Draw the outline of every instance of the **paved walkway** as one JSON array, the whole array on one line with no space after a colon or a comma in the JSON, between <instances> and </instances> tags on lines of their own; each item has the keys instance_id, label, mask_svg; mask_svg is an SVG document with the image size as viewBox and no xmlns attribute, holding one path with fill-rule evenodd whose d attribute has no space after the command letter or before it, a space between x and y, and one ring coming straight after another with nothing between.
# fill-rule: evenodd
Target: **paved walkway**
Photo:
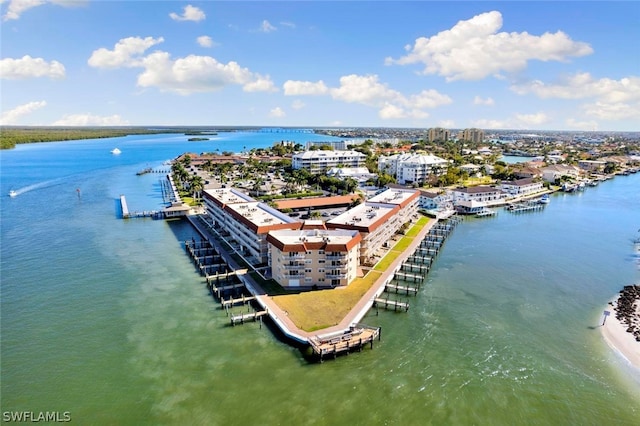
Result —
<instances>
[{"instance_id":1,"label":"paved walkway","mask_svg":"<svg viewBox=\"0 0 640 426\"><path fill-rule=\"evenodd\" d=\"M249 274L238 274L240 278L252 295L256 296L256 301L266 310L273 321L286 336L301 343L308 343L311 337L325 338L348 332L351 326L359 322L373 306L374 301L384 290L385 286L393 277L402 264L416 249L432 227L437 223L437 219L429 219L429 221L422 229L403 253L399 255L389 267L383 272L379 278L349 312L338 325L313 332L309 332L299 329L289 318L286 314ZM240 269L240 265L218 243L214 232L196 216L188 216L189 220L200 233L214 245L231 268L235 270Z\"/></svg>"}]
</instances>

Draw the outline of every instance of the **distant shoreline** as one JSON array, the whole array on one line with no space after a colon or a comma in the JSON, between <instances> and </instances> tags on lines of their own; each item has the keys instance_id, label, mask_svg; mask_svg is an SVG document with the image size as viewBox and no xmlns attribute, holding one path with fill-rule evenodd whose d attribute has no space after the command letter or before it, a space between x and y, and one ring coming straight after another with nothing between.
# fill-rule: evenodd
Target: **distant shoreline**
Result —
<instances>
[{"instance_id":1,"label":"distant shoreline","mask_svg":"<svg viewBox=\"0 0 640 426\"><path fill-rule=\"evenodd\" d=\"M636 338L633 333L627 331L630 327L636 329L640 328L640 286L626 286L629 287L634 287L638 289L636 294L638 294L635 299L635 311L629 314L629 295L623 290L605 309L611 313L605 319L601 329L602 334L608 345L623 357L636 369L640 370L640 341L636 341ZM630 326L629 322L636 325ZM620 313L624 310L627 313ZM626 295L626 300L622 299Z\"/></svg>"}]
</instances>

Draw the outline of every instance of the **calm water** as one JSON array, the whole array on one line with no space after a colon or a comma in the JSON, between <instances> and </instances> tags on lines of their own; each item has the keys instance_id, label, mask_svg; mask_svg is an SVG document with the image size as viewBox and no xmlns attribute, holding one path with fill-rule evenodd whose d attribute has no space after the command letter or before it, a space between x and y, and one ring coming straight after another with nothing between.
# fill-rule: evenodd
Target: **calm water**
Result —
<instances>
[{"instance_id":1,"label":"calm water","mask_svg":"<svg viewBox=\"0 0 640 426\"><path fill-rule=\"evenodd\" d=\"M134 172L189 151L234 151L270 145L278 139L305 141L314 134L221 134L218 140L189 144L184 136L169 135L27 145L0 153L2 171L1 332L2 411L68 411L78 424L196 424L209 425L292 424L501 425L636 424L640 413L640 376L604 344L597 327L606 304L624 285L639 281L640 275L630 242L640 227L640 175L618 177L577 195L556 194L543 212L515 215L502 210L496 218L466 220L451 235L430 274L408 313L372 312L363 322L382 327L382 340L372 349L321 364L309 364L298 350L280 341L270 330L252 323L232 329L185 254L181 242L195 234L187 222L117 219L116 198L125 193L131 209L153 209L162 206L157 173L137 177ZM21 193L15 199L5 196L11 188ZM108 152L117 145L123 151L119 157Z\"/></svg>"}]
</instances>

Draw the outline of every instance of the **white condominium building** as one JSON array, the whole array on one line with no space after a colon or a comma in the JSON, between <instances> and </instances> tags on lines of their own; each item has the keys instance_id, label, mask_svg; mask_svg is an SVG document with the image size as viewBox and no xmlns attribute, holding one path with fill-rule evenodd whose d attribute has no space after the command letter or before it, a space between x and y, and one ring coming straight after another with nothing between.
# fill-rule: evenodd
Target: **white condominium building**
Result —
<instances>
[{"instance_id":1,"label":"white condominium building","mask_svg":"<svg viewBox=\"0 0 640 426\"><path fill-rule=\"evenodd\" d=\"M413 154L399 154L386 157L382 156L378 158L378 169L395 177L399 184L405 184L409 183L424 184L430 175L435 175L439 176L446 173L448 166L447 161L439 157L431 155Z\"/></svg>"},{"instance_id":2,"label":"white condominium building","mask_svg":"<svg viewBox=\"0 0 640 426\"><path fill-rule=\"evenodd\" d=\"M364 167L366 156L360 152L354 151L337 151L316 150L312 151L306 151L292 155L292 169L305 169L311 172L325 172L334 167Z\"/></svg>"},{"instance_id":3,"label":"white condominium building","mask_svg":"<svg viewBox=\"0 0 640 426\"><path fill-rule=\"evenodd\" d=\"M361 235L357 230L303 229L301 230L282 230L269 232L267 239L270 249L269 262L272 277L281 285L286 288L297 287L330 287L347 286L357 275L359 259Z\"/></svg>"}]
</instances>

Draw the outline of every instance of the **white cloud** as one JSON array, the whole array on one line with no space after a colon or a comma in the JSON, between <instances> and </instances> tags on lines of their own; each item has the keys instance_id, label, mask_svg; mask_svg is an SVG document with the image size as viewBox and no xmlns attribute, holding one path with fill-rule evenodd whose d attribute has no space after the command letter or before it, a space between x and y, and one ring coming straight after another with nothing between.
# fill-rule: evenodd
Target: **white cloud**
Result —
<instances>
[{"instance_id":1,"label":"white cloud","mask_svg":"<svg viewBox=\"0 0 640 426\"><path fill-rule=\"evenodd\" d=\"M357 103L373 107L379 108L379 116L384 119L401 118L427 118L428 114L424 109L452 103L451 98L432 89L408 96L408 97L380 82L377 75L360 75L353 74L340 77L340 86L335 88L328 88L323 81L313 82L288 80L283 86L285 95L291 96L312 95L323 95L328 94L334 99L349 103Z\"/></svg>"},{"instance_id":2,"label":"white cloud","mask_svg":"<svg viewBox=\"0 0 640 426\"><path fill-rule=\"evenodd\" d=\"M276 107L271 110L269 114L270 117L280 118L286 116L286 114L280 107Z\"/></svg>"},{"instance_id":3,"label":"white cloud","mask_svg":"<svg viewBox=\"0 0 640 426\"><path fill-rule=\"evenodd\" d=\"M56 61L47 62L41 58L32 58L28 54L19 59L7 58L0 60L0 78L9 79L20 79L44 77L48 77L54 79L60 79L65 77L65 67L60 62Z\"/></svg>"},{"instance_id":4,"label":"white cloud","mask_svg":"<svg viewBox=\"0 0 640 426\"><path fill-rule=\"evenodd\" d=\"M441 75L449 81L458 80L478 80L502 71L515 72L524 69L530 60L551 61L565 61L571 56L577 57L591 54L594 50L586 43L573 41L564 32L546 33L540 36L531 35L526 32L518 33L497 32L502 26L502 15L497 10L478 15L466 21L460 21L449 30L443 31L429 38L421 37L416 40L413 46L406 46L408 54L398 59L386 58L386 64L398 64L403 65L421 63L425 66L423 73Z\"/></svg>"},{"instance_id":5,"label":"white cloud","mask_svg":"<svg viewBox=\"0 0 640 426\"><path fill-rule=\"evenodd\" d=\"M173 12L168 15L175 21L191 21L198 22L204 20L206 17L205 13L200 9L191 5L188 5L184 7L182 16Z\"/></svg>"},{"instance_id":6,"label":"white cloud","mask_svg":"<svg viewBox=\"0 0 640 426\"><path fill-rule=\"evenodd\" d=\"M474 105L478 105L493 106L495 103L493 99L494 98L488 97L485 99L479 96L475 96L473 101Z\"/></svg>"},{"instance_id":7,"label":"white cloud","mask_svg":"<svg viewBox=\"0 0 640 426\"><path fill-rule=\"evenodd\" d=\"M388 88L385 84L379 83L377 75L360 76L360 75L351 74L340 78L340 87L331 89L331 94L333 98L350 103L359 103L372 106L381 106L385 104L385 101L389 101L403 97L399 92Z\"/></svg>"},{"instance_id":8,"label":"white cloud","mask_svg":"<svg viewBox=\"0 0 640 426\"><path fill-rule=\"evenodd\" d=\"M255 80L249 82L243 85L243 91L248 92L273 92L278 91L274 84L271 80L269 76L264 77L257 74L253 74L255 75Z\"/></svg>"},{"instance_id":9,"label":"white cloud","mask_svg":"<svg viewBox=\"0 0 640 426\"><path fill-rule=\"evenodd\" d=\"M326 94L330 91L322 80L316 82L298 81L289 80L284 83L283 87L284 91L284 95L288 96L309 95L321 95Z\"/></svg>"},{"instance_id":10,"label":"white cloud","mask_svg":"<svg viewBox=\"0 0 640 426\"><path fill-rule=\"evenodd\" d=\"M259 31L267 33L272 32L277 30L278 29L266 20L263 20L259 28Z\"/></svg>"},{"instance_id":11,"label":"white cloud","mask_svg":"<svg viewBox=\"0 0 640 426\"><path fill-rule=\"evenodd\" d=\"M144 69L136 80L139 87L156 87L162 91L170 91L184 95L218 90L228 85L241 85L246 92L267 91L278 91L269 77L252 72L233 61L224 64L209 56L190 55L184 58L172 59L169 53L158 50L144 56L145 51L154 45L165 41L162 37L155 39L151 37L142 38L138 37L130 37L121 40L116 44L113 50L102 48L94 51L88 62L91 66L105 68L136 67Z\"/></svg>"},{"instance_id":12,"label":"white cloud","mask_svg":"<svg viewBox=\"0 0 640 426\"><path fill-rule=\"evenodd\" d=\"M451 128L455 127L455 123L454 120L450 120L442 120L438 122L437 127L446 128Z\"/></svg>"},{"instance_id":13,"label":"white cloud","mask_svg":"<svg viewBox=\"0 0 640 426\"><path fill-rule=\"evenodd\" d=\"M553 84L548 84L538 80L534 80L523 84L511 86L511 90L518 94L522 95L531 93L543 99L549 98L576 99L596 97L606 102L622 102L634 100L640 100L640 77L631 76L616 80L607 78L595 79L588 73L579 73L563 79L557 83Z\"/></svg>"},{"instance_id":14,"label":"white cloud","mask_svg":"<svg viewBox=\"0 0 640 426\"><path fill-rule=\"evenodd\" d=\"M565 122L567 126L572 129L584 130L585 131L594 131L598 130L598 123L595 121L580 121L572 118L568 118Z\"/></svg>"},{"instance_id":15,"label":"white cloud","mask_svg":"<svg viewBox=\"0 0 640 426\"><path fill-rule=\"evenodd\" d=\"M619 103L595 102L596 103L584 104L581 108L585 113L588 116L603 120L620 120L624 119L635 118L640 121L640 103L637 102L633 104Z\"/></svg>"},{"instance_id":16,"label":"white cloud","mask_svg":"<svg viewBox=\"0 0 640 426\"><path fill-rule=\"evenodd\" d=\"M581 108L587 115L606 120L618 120L636 117L640 118L640 77L632 76L616 80L607 78L595 79L588 73L579 73L567 77L556 83L545 83L539 80L535 80L522 84L511 86L511 90L520 95L532 94L543 99L553 98L564 99L580 99L595 98L595 102L583 105Z\"/></svg>"},{"instance_id":17,"label":"white cloud","mask_svg":"<svg viewBox=\"0 0 640 426\"><path fill-rule=\"evenodd\" d=\"M487 119L482 119L474 120L471 122L471 126L486 129L531 129L542 128L542 125L549 122L550 120L549 116L542 112L531 114L515 114L511 117L505 120Z\"/></svg>"},{"instance_id":18,"label":"white cloud","mask_svg":"<svg viewBox=\"0 0 640 426\"><path fill-rule=\"evenodd\" d=\"M291 108L295 110L299 110L305 107L306 106L305 103L299 100L294 100L291 105Z\"/></svg>"},{"instance_id":19,"label":"white cloud","mask_svg":"<svg viewBox=\"0 0 640 426\"><path fill-rule=\"evenodd\" d=\"M37 101L31 102L21 105L11 110L2 112L0 115L0 125L13 125L18 124L21 117L28 115L37 110L46 106L47 105L46 101Z\"/></svg>"},{"instance_id":20,"label":"white cloud","mask_svg":"<svg viewBox=\"0 0 640 426\"><path fill-rule=\"evenodd\" d=\"M545 123L549 121L549 117L544 113L541 112L533 114L515 114L516 122L522 125L527 126L538 126Z\"/></svg>"},{"instance_id":21,"label":"white cloud","mask_svg":"<svg viewBox=\"0 0 640 426\"><path fill-rule=\"evenodd\" d=\"M380 118L425 118L429 115L422 109L427 108L435 108L452 102L451 98L434 90L425 90L417 94L407 97L398 91L388 88L386 84L380 83L377 75L360 76L352 74L340 78L340 87L331 89L331 96L335 99L350 103L357 103L380 108L379 114Z\"/></svg>"},{"instance_id":22,"label":"white cloud","mask_svg":"<svg viewBox=\"0 0 640 426\"><path fill-rule=\"evenodd\" d=\"M289 27L287 28L295 29L296 27L296 25L294 23L286 21L281 21L280 24L282 26Z\"/></svg>"},{"instance_id":23,"label":"white cloud","mask_svg":"<svg viewBox=\"0 0 640 426\"><path fill-rule=\"evenodd\" d=\"M22 14L28 10L48 3L55 4L60 6L71 7L82 5L87 2L83 0L13 0L9 0L7 10L5 14L2 18L3 21L14 20L19 19ZM0 4L5 3L5 0L0 0Z\"/></svg>"},{"instance_id":24,"label":"white cloud","mask_svg":"<svg viewBox=\"0 0 640 426\"><path fill-rule=\"evenodd\" d=\"M197 37L197 43L202 47L211 47L218 46L219 44L213 41L211 37L204 35L206 36L201 36Z\"/></svg>"},{"instance_id":25,"label":"white cloud","mask_svg":"<svg viewBox=\"0 0 640 426\"><path fill-rule=\"evenodd\" d=\"M232 61L226 64L220 63L214 57L190 55L184 58L172 60L168 53L159 51L151 54L143 59L143 65L145 69L138 77L138 85L142 87L156 87L163 91L170 91L185 95L201 92L208 92L218 90L228 85L241 85L245 91L251 92L256 91L272 91L276 89L268 77L264 77L254 73Z\"/></svg>"},{"instance_id":26,"label":"white cloud","mask_svg":"<svg viewBox=\"0 0 640 426\"><path fill-rule=\"evenodd\" d=\"M397 106L390 104L385 104L379 111L380 118L385 119L393 119L406 118L407 114L403 109Z\"/></svg>"},{"instance_id":27,"label":"white cloud","mask_svg":"<svg viewBox=\"0 0 640 426\"><path fill-rule=\"evenodd\" d=\"M122 119L119 115L105 116L100 116L89 114L74 114L72 115L65 115L63 118L52 123L53 126L112 126L129 125L128 121Z\"/></svg>"},{"instance_id":28,"label":"white cloud","mask_svg":"<svg viewBox=\"0 0 640 426\"><path fill-rule=\"evenodd\" d=\"M128 37L118 41L112 50L101 48L94 51L88 61L88 64L93 67L102 68L136 67L141 65L142 58L141 55L149 48L164 41L162 37L155 39L151 37L142 38L138 37Z\"/></svg>"}]
</instances>

